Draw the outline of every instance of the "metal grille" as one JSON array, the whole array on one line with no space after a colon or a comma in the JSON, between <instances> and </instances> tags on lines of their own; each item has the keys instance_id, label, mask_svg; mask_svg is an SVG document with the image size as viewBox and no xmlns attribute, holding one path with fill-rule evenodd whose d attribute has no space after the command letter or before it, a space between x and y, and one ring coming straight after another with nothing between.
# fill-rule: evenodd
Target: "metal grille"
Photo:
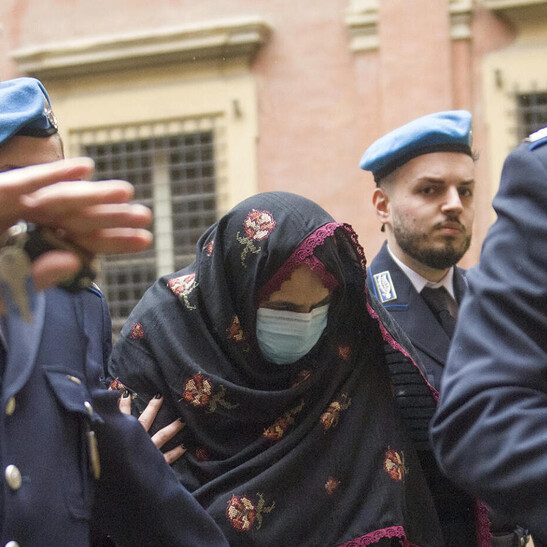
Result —
<instances>
[{"instance_id":1,"label":"metal grille","mask_svg":"<svg viewBox=\"0 0 547 547\"><path fill-rule=\"evenodd\" d=\"M156 135L167 127L158 124L105 131L86 131L73 136L81 152L96 161L96 179L118 178L130 181L135 186L135 200L151 208L154 214L154 248L137 254L108 256L102 259L99 283L107 298L112 316L113 332L115 338L130 312L148 287L159 277L188 265L194 259L196 242L203 231L215 221L217 216L217 188L218 170L216 149L219 132L215 128L214 119L209 118L201 120L181 121L179 129L188 132L175 132L172 121L164 136L144 138L138 138L142 133Z\"/></svg>"},{"instance_id":2,"label":"metal grille","mask_svg":"<svg viewBox=\"0 0 547 547\"><path fill-rule=\"evenodd\" d=\"M535 131L547 126L547 92L542 92L538 93L535 92L517 95L518 127L518 135L520 141Z\"/></svg>"}]
</instances>

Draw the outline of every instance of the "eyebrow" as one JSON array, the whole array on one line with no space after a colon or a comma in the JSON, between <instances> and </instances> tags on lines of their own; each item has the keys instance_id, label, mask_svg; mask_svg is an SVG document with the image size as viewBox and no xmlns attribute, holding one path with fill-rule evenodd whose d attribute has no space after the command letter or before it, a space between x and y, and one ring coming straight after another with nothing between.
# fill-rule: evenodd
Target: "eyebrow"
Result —
<instances>
[{"instance_id":1,"label":"eyebrow","mask_svg":"<svg viewBox=\"0 0 547 547\"><path fill-rule=\"evenodd\" d=\"M426 176L416 180L416 184L430 183L437 184L445 184L446 180L444 178L440 178L434 177ZM468 179L458 183L458 185L470 185L474 183L475 183L475 179Z\"/></svg>"}]
</instances>

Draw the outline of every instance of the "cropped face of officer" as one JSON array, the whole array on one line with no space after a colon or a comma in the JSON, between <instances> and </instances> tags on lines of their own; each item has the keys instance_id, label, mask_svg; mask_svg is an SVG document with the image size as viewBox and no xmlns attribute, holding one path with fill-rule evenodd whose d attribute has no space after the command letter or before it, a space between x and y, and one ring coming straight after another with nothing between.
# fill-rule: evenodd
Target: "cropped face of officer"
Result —
<instances>
[{"instance_id":1,"label":"cropped face of officer","mask_svg":"<svg viewBox=\"0 0 547 547\"><path fill-rule=\"evenodd\" d=\"M415 157L385 177L375 191L373 201L379 218L386 228L388 244L397 257L414 270L426 277L436 270L444 272L459 261L470 246L474 209L474 161L469 155L455 152L435 152Z\"/></svg>"},{"instance_id":2,"label":"cropped face of officer","mask_svg":"<svg viewBox=\"0 0 547 547\"><path fill-rule=\"evenodd\" d=\"M0 145L0 172L2 172L23 167L56 161L64 157L63 151L62 142L58 134L55 134L45 138L15 135L10 138L5 142Z\"/></svg>"}]
</instances>

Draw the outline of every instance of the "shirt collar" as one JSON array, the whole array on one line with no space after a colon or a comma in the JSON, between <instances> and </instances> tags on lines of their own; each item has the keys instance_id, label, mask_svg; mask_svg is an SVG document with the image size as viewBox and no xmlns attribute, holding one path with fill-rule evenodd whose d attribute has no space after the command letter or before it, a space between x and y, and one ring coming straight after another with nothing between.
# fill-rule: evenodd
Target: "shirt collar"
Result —
<instances>
[{"instance_id":1,"label":"shirt collar","mask_svg":"<svg viewBox=\"0 0 547 547\"><path fill-rule=\"evenodd\" d=\"M435 283L428 280L407 266L396 257L391 250L388 244L387 248L390 256L408 278L418 293L426 286L433 288L437 288L444 287L455 300L454 283L453 285L454 271L454 267L451 267L443 279Z\"/></svg>"}]
</instances>

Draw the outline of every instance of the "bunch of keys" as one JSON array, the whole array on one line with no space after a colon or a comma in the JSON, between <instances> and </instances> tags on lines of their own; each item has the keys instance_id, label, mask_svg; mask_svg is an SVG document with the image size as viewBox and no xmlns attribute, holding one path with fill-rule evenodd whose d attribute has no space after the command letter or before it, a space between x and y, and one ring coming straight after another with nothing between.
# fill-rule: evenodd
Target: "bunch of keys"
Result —
<instances>
[{"instance_id":1,"label":"bunch of keys","mask_svg":"<svg viewBox=\"0 0 547 547\"><path fill-rule=\"evenodd\" d=\"M93 255L73 244L58 237L52 229L35 225L24 221L20 221L9 229L6 234L4 244L0 250L0 281L4 283L10 292L12 301L25 321L30 322L32 318L29 301L28 286L31 276L31 265L34 260L46 252L53 250L63 250L70 251L78 255L82 262L82 268L74 277L67 281L59 284L59 286L70 292L76 292L90 285L97 275L99 265Z\"/></svg>"}]
</instances>

